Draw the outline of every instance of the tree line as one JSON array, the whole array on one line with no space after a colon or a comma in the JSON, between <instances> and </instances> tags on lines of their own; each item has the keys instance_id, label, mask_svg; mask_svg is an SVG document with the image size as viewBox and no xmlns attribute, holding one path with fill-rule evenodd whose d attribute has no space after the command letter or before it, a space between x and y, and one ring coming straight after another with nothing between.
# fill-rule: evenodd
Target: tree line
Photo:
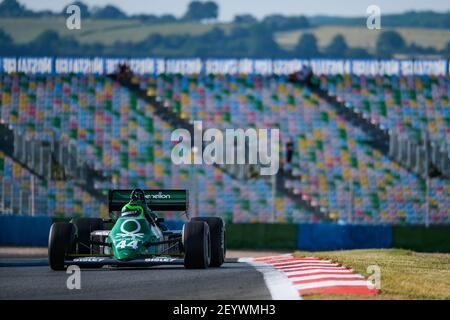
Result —
<instances>
[{"instance_id":1,"label":"tree line","mask_svg":"<svg viewBox=\"0 0 450 320\"><path fill-rule=\"evenodd\" d=\"M446 12L422 11L407 11L407 12L396 14L382 14L382 27L398 27L421 28L439 28L446 29L450 28L450 11ZM351 17L319 16L314 17L309 17L310 24L314 26L330 25L349 26L360 26L366 24L366 17Z\"/></svg>"},{"instance_id":2,"label":"tree line","mask_svg":"<svg viewBox=\"0 0 450 320\"><path fill-rule=\"evenodd\" d=\"M137 19L143 22L156 24L165 23L215 21L219 15L219 7L214 1L194 1L190 2L184 15L178 18L173 15L169 14L160 15L146 14L128 15L118 8L112 5L107 5L103 7L95 7L91 8L81 1L76 1L68 5L60 12L53 12L48 10L40 11L33 11L28 9L16 0L3 0L0 4L0 17L36 17L59 16L67 16L67 9L69 5L77 5L80 9L81 18L102 19ZM288 17L277 14L269 15L260 20L249 14L243 14L235 16L234 23L241 25L250 25L259 24L274 31L280 31L305 28L309 26L307 18L303 16L294 16Z\"/></svg>"},{"instance_id":3,"label":"tree line","mask_svg":"<svg viewBox=\"0 0 450 320\"><path fill-rule=\"evenodd\" d=\"M111 5L107 5L103 7L95 7L91 8L81 1L76 1L72 3L79 6L82 16L86 18L101 19L140 19L147 22L160 23L211 20L217 19L219 15L219 6L213 1L200 1L196 0L189 3L184 15L178 18L171 14L160 15L146 14L129 15L116 6ZM366 21L366 16L356 17L316 16L307 18L302 16L290 17L274 14L259 20L251 14L239 14L234 17L233 23L239 23L254 24L259 22L269 26L274 26L279 30L286 30L305 27L305 25L318 26L325 25L358 26L365 25ZM441 13L430 11L408 11L408 12L397 14L385 14L382 18L382 23L384 27L440 28L446 29L450 28L450 11ZM49 10L35 11L28 9L16 0L4 0L0 2L0 17L34 17L57 16L65 15L67 6L60 12L54 12Z\"/></svg>"},{"instance_id":4,"label":"tree line","mask_svg":"<svg viewBox=\"0 0 450 320\"><path fill-rule=\"evenodd\" d=\"M3 0L0 4L0 17L41 17L66 15L66 10L69 5L76 5L80 8L81 16L84 18L103 19L127 19L127 18L148 20L158 22L194 21L200 21L206 19L216 19L218 16L218 5L212 1L200 2L202 1L194 1L190 3L184 16L178 19L174 15L168 14L159 16L148 14L128 15L118 7L111 5L107 5L103 7L99 7L99 6L91 8L81 1L75 1L69 4L60 12L54 12L49 10L35 11L28 9L16 0Z\"/></svg>"},{"instance_id":5,"label":"tree line","mask_svg":"<svg viewBox=\"0 0 450 320\"><path fill-rule=\"evenodd\" d=\"M208 32L199 35L179 34L168 35L154 34L139 42L120 41L110 45L106 45L98 43L90 44L79 43L74 37L61 37L57 32L49 30L44 32L32 41L26 44L18 44L13 41L12 37L0 29L0 55L59 56L95 56L99 55L120 57L125 56L134 57L157 56L172 58L176 57L225 58L375 58L390 58L400 54L412 56L416 55L431 54L450 57L450 41L443 50L423 47L413 44L408 46L400 34L394 31L386 31L381 33L377 40L375 53L370 53L364 48L349 47L344 36L340 34L336 35L325 48L319 48L317 38L312 33L304 33L299 39L295 47L291 50L285 50L278 45L269 29L262 25L255 25L251 27L236 27L227 33L222 29L217 27Z\"/></svg>"}]
</instances>

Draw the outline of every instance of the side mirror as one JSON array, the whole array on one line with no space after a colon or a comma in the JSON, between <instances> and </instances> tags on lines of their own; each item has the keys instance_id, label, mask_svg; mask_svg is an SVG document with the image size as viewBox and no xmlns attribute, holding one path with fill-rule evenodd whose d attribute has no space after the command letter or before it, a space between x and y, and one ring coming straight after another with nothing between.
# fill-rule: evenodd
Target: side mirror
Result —
<instances>
[{"instance_id":1,"label":"side mirror","mask_svg":"<svg viewBox=\"0 0 450 320\"><path fill-rule=\"evenodd\" d=\"M165 222L165 219L164 218L160 218L158 217L156 222Z\"/></svg>"}]
</instances>

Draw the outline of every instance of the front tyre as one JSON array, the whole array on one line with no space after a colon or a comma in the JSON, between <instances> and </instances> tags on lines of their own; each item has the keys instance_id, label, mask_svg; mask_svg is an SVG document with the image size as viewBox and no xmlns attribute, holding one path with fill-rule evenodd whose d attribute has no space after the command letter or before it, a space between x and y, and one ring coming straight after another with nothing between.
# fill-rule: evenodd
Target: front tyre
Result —
<instances>
[{"instance_id":1,"label":"front tyre","mask_svg":"<svg viewBox=\"0 0 450 320\"><path fill-rule=\"evenodd\" d=\"M59 222L52 225L49 233L48 256L50 268L55 271L60 270L64 270L65 266L64 262L66 256L73 244L75 233L75 229L73 224L65 222Z\"/></svg>"},{"instance_id":2,"label":"front tyre","mask_svg":"<svg viewBox=\"0 0 450 320\"><path fill-rule=\"evenodd\" d=\"M216 217L196 217L191 219L191 221L203 221L207 223L209 227L210 232L211 244L211 258L210 267L220 267L224 262L226 253L225 232L225 224L222 218Z\"/></svg>"},{"instance_id":3,"label":"front tyre","mask_svg":"<svg viewBox=\"0 0 450 320\"><path fill-rule=\"evenodd\" d=\"M91 236L91 231L102 230L104 229L103 219L99 218L79 218L77 219L72 219L71 221L77 228L77 232L78 238L77 236L78 247L77 254L91 254L92 249L90 244Z\"/></svg>"},{"instance_id":4,"label":"front tyre","mask_svg":"<svg viewBox=\"0 0 450 320\"><path fill-rule=\"evenodd\" d=\"M183 243L185 255L184 260L184 264L187 269L206 269L210 265L211 257L211 253L210 236L209 227L207 223L202 221L190 221L184 225L183 230Z\"/></svg>"}]
</instances>

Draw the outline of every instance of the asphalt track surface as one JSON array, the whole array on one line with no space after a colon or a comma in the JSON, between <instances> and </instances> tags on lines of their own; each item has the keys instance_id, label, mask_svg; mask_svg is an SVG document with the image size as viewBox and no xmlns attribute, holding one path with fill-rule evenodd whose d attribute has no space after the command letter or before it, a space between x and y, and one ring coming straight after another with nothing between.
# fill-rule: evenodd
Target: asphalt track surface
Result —
<instances>
[{"instance_id":1,"label":"asphalt track surface","mask_svg":"<svg viewBox=\"0 0 450 320\"><path fill-rule=\"evenodd\" d=\"M181 266L161 266L148 268L108 269L81 269L81 289L68 290L66 283L70 275L63 271L52 271L46 264L46 260L30 259L26 263L20 262L0 265L0 299L134 299L185 299L192 300L215 299L240 299L257 300L271 299L271 296L265 284L262 274L246 263L239 263L232 259L219 268L211 268L204 270L188 270Z\"/></svg>"}]
</instances>

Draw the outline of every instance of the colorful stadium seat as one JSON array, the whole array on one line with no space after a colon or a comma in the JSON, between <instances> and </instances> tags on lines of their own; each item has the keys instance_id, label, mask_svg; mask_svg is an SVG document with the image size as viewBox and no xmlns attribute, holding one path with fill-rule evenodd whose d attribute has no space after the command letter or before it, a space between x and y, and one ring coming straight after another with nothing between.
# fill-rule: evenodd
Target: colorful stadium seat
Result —
<instances>
[{"instance_id":1,"label":"colorful stadium seat","mask_svg":"<svg viewBox=\"0 0 450 320\"><path fill-rule=\"evenodd\" d=\"M232 76L197 76L161 75L141 77L134 79L150 96L154 96L183 119L202 120L205 128L280 128L283 143L291 136L296 146L293 167L294 179L285 182L288 186L312 205L326 211L332 218L344 223L423 223L425 218L425 187L423 181L365 143L366 134L345 121L322 99L306 88L289 83L287 77L246 75ZM273 197L271 186L261 179L241 181L232 178L214 166L180 166L172 164L170 135L174 128L156 116L153 107L108 78L97 76L49 76L1 75L0 80L0 114L2 120L30 138L41 140L60 139L74 144L86 161L112 178L95 186L100 189L143 187L185 188L192 189L194 182L200 195L196 199L191 191L191 208L198 207L199 215L224 216L229 222L272 222L272 212L276 213L275 222L314 222L314 218L281 193ZM416 132L425 122L435 138L450 139L447 78L356 78L346 76L322 78L321 85L364 112L374 123ZM65 214L105 213L106 208L70 181L35 182L36 212L52 215ZM29 196L31 174L2 154L0 165L2 176L1 197L18 199ZM450 218L450 185L443 180L433 179L430 194L430 215L433 223L448 223ZM10 208L10 200L0 198L0 204ZM15 212L31 210L23 207L10 209Z\"/></svg>"}]
</instances>

